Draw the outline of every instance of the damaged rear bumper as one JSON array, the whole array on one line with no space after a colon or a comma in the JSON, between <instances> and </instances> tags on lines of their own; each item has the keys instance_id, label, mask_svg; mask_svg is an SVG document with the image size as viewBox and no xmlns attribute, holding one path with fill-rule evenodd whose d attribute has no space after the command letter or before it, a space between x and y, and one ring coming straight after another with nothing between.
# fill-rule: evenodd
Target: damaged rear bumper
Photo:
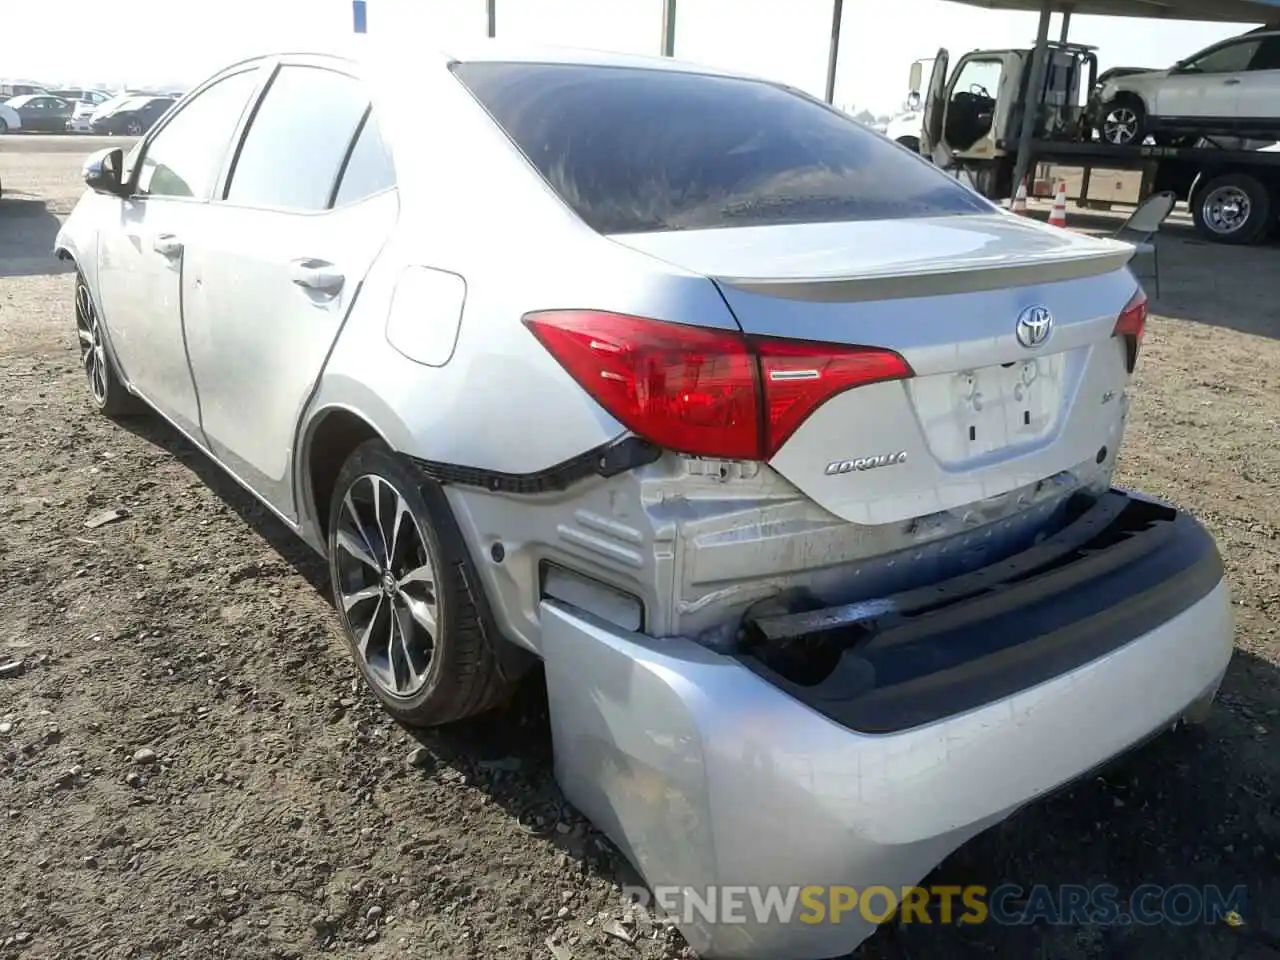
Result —
<instances>
[{"instance_id":1,"label":"damaged rear bumper","mask_svg":"<svg viewBox=\"0 0 1280 960\"><path fill-rule=\"evenodd\" d=\"M620 630L566 604L544 599L541 615L557 777L567 797L618 845L662 899L684 889L697 899L674 910L687 940L705 957L824 959L851 951L874 929L855 909L833 923L752 911L749 896L731 918L705 919L707 898L728 887L759 887L759 898L778 888L884 885L895 891L918 882L956 847L1017 809L1139 743L1215 693L1232 653L1232 621L1221 561L1210 536L1189 517L1124 493L1111 493L1109 521L1087 510L1060 535L993 567L931 588L933 599L909 593L873 607L879 619L831 610L829 620L841 620L840 651L824 678L786 679L754 656L725 657L686 640L653 638Z\"/></svg>"}]
</instances>

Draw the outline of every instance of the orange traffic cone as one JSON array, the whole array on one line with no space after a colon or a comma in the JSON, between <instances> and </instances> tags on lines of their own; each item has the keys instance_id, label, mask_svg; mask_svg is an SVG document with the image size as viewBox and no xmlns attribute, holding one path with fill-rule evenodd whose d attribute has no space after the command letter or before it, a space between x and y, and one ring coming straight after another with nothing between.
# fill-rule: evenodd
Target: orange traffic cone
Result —
<instances>
[{"instance_id":1,"label":"orange traffic cone","mask_svg":"<svg viewBox=\"0 0 1280 960\"><path fill-rule=\"evenodd\" d=\"M1024 216L1028 214L1028 198L1027 183L1026 178L1020 183L1013 199L1012 208L1012 212Z\"/></svg>"},{"instance_id":2,"label":"orange traffic cone","mask_svg":"<svg viewBox=\"0 0 1280 960\"><path fill-rule=\"evenodd\" d=\"M1064 181L1059 181L1053 204L1048 221L1050 225L1063 228L1067 227L1067 205L1068 201L1067 186Z\"/></svg>"}]
</instances>

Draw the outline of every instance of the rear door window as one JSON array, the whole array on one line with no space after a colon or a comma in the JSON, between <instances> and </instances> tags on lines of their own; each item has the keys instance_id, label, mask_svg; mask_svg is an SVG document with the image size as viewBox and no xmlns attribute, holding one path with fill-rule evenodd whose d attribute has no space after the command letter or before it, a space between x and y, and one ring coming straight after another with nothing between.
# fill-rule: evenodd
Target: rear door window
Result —
<instances>
[{"instance_id":1,"label":"rear door window","mask_svg":"<svg viewBox=\"0 0 1280 960\"><path fill-rule=\"evenodd\" d=\"M321 211L328 208L342 166L362 118L369 106L369 98L358 81L350 76L320 67L285 65L275 74L252 120L231 173L225 199L235 204L295 211Z\"/></svg>"},{"instance_id":2,"label":"rear door window","mask_svg":"<svg viewBox=\"0 0 1280 960\"><path fill-rule=\"evenodd\" d=\"M555 191L591 227L606 234L723 227L926 217L992 212L992 206L942 173L841 113L798 92L766 82L666 70L585 65L473 62L454 64L454 72Z\"/></svg>"},{"instance_id":3,"label":"rear door window","mask_svg":"<svg viewBox=\"0 0 1280 960\"><path fill-rule=\"evenodd\" d=\"M335 194L333 206L338 207L359 201L395 186L395 174L390 155L382 138L375 115L371 110L363 123L341 175L341 179Z\"/></svg>"}]
</instances>

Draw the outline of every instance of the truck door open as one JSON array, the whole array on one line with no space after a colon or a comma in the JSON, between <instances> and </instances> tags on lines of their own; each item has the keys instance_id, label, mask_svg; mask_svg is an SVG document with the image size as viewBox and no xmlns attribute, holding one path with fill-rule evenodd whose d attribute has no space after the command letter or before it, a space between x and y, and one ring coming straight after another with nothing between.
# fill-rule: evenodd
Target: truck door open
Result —
<instances>
[{"instance_id":1,"label":"truck door open","mask_svg":"<svg viewBox=\"0 0 1280 960\"><path fill-rule=\"evenodd\" d=\"M921 154L933 158L936 149L941 142L945 117L947 80L949 63L949 51L944 48L938 51L923 100Z\"/></svg>"},{"instance_id":2,"label":"truck door open","mask_svg":"<svg viewBox=\"0 0 1280 960\"><path fill-rule=\"evenodd\" d=\"M958 63L946 93L942 141L953 154L983 157L995 156L995 119L1004 77L1004 57L1000 55L982 54L968 54Z\"/></svg>"}]
</instances>

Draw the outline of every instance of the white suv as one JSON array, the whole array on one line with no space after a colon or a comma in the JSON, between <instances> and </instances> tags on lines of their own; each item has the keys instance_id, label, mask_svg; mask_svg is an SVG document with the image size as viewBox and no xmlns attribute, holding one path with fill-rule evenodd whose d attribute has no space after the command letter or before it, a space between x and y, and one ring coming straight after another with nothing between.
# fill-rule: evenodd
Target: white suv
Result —
<instances>
[{"instance_id":1,"label":"white suv","mask_svg":"<svg viewBox=\"0 0 1280 960\"><path fill-rule=\"evenodd\" d=\"M1105 83L1099 94L1095 123L1102 140L1117 145L1140 144L1151 134L1161 145L1212 134L1234 135L1271 140L1280 139L1280 26L1271 26L1217 44L1179 62L1167 70L1136 73L1115 78Z\"/></svg>"}]
</instances>

